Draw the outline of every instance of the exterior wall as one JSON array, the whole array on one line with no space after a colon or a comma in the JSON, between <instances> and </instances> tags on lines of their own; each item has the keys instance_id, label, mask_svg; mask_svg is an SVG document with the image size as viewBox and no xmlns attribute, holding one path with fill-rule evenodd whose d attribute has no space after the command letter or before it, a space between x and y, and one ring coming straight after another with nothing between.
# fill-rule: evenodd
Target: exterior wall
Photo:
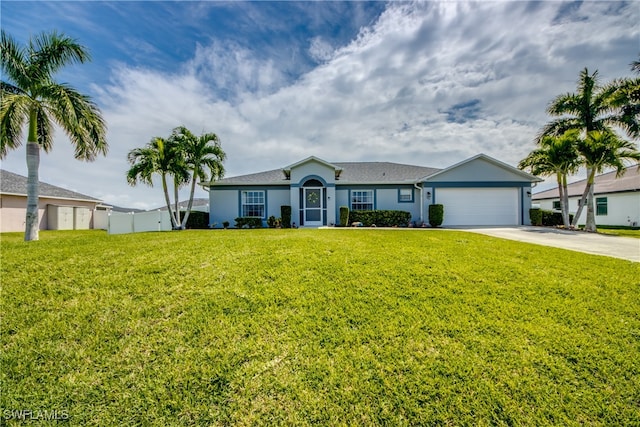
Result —
<instances>
[{"instance_id":1,"label":"exterior wall","mask_svg":"<svg viewBox=\"0 0 640 427\"><path fill-rule=\"evenodd\" d=\"M521 188L521 225L531 225L530 217L529 212L532 206L532 190L531 185Z\"/></svg>"},{"instance_id":2,"label":"exterior wall","mask_svg":"<svg viewBox=\"0 0 640 427\"><path fill-rule=\"evenodd\" d=\"M212 227L217 228L223 228L223 221L228 221L231 227L234 226L236 218L241 216L241 191L265 191L265 214L263 218L263 226L266 226L266 219L272 215L277 218L281 216L281 206L290 204L290 194L289 187L281 186L242 186L224 187L211 187L209 193L210 202L209 205L209 222Z\"/></svg>"},{"instance_id":3,"label":"exterior wall","mask_svg":"<svg viewBox=\"0 0 640 427\"><path fill-rule=\"evenodd\" d=\"M607 215L595 215L596 224L601 225L624 226L640 226L640 192L627 192L625 193L596 194L594 198L607 197ZM544 200L535 200L534 203L539 204L541 209L548 210L553 210L553 202L560 199L546 199ZM569 212L573 214L577 213L579 197L569 197ZM586 223L586 207L585 207L578 222L580 224Z\"/></svg>"},{"instance_id":4,"label":"exterior wall","mask_svg":"<svg viewBox=\"0 0 640 427\"><path fill-rule=\"evenodd\" d=\"M281 206L290 204L290 192L288 188L284 188L282 189L273 189L267 191L266 208L266 217L273 216L276 218L281 218ZM292 214L292 221L294 221L293 216L293 211ZM264 225L266 226L266 222Z\"/></svg>"},{"instance_id":5,"label":"exterior wall","mask_svg":"<svg viewBox=\"0 0 640 427\"><path fill-rule=\"evenodd\" d=\"M529 183L529 180L524 180L522 176L481 158L462 164L458 167L454 167L435 176L428 182L476 182L480 177L482 181L498 182L503 181L523 181Z\"/></svg>"},{"instance_id":6,"label":"exterior wall","mask_svg":"<svg viewBox=\"0 0 640 427\"><path fill-rule=\"evenodd\" d=\"M209 193L210 202L209 217L209 223L211 227L219 228L223 227L222 222L227 221L233 226L235 218L239 216L238 205L238 194L239 190L237 188L217 187L211 187Z\"/></svg>"},{"instance_id":7,"label":"exterior wall","mask_svg":"<svg viewBox=\"0 0 640 427\"><path fill-rule=\"evenodd\" d=\"M309 179L315 179L321 182L326 190L326 197L324 209L326 213L324 220L324 225L336 224L336 200L335 177L335 169L320 162L314 160L310 160L291 169L290 175L291 183L289 202L292 208L292 222L303 226L301 219L302 214L301 210L300 195L300 189Z\"/></svg>"},{"instance_id":8,"label":"exterior wall","mask_svg":"<svg viewBox=\"0 0 640 427\"><path fill-rule=\"evenodd\" d=\"M423 220L420 216L421 191L410 185L377 185L353 185L351 186L338 186L336 189L336 201L334 214L338 219L340 206L347 206L351 210L351 204L350 195L352 190L373 190L374 202L374 210L397 210L411 212L411 221L418 223ZM412 189L413 198L411 202L400 201L400 197L399 193L401 188ZM423 216L426 216L425 212L423 207Z\"/></svg>"},{"instance_id":9,"label":"exterior wall","mask_svg":"<svg viewBox=\"0 0 640 427\"><path fill-rule=\"evenodd\" d=\"M8 195L3 195L0 195L0 232L24 232L25 228L26 204L26 196ZM47 205L79 207L89 209L89 218L83 220L83 225L88 221L89 225L88 228L93 228L93 215L97 202L74 200L55 199L44 197L39 197L39 229L44 230L51 229L48 225ZM73 214L71 221L73 225ZM72 224L71 229L74 229Z\"/></svg>"}]
</instances>

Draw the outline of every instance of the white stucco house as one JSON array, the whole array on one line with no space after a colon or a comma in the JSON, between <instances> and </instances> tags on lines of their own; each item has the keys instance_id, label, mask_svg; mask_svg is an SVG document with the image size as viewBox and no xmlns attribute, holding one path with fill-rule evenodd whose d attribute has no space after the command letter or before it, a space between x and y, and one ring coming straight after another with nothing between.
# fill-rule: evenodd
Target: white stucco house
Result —
<instances>
[{"instance_id":1,"label":"white stucco house","mask_svg":"<svg viewBox=\"0 0 640 427\"><path fill-rule=\"evenodd\" d=\"M346 205L351 210L400 210L410 212L414 223L428 222L428 206L435 203L444 205L444 226L489 225L517 225L528 224L532 184L540 179L484 154L480 154L444 169L385 162L329 162L316 157L310 157L279 169L228 178L201 184L209 191L210 225L220 228L225 220L233 224L236 217L260 217L264 223L269 216L280 217L282 205L292 206L292 222L302 227L316 227L336 224L339 220L339 208Z\"/></svg>"},{"instance_id":2,"label":"white stucco house","mask_svg":"<svg viewBox=\"0 0 640 427\"><path fill-rule=\"evenodd\" d=\"M111 206L105 206L99 199L46 183L39 182L39 216L38 225L40 230L64 230L100 228L106 230L108 218L107 214ZM27 177L4 170L0 170L0 232L23 232L25 228L25 223L27 200Z\"/></svg>"},{"instance_id":3,"label":"white stucco house","mask_svg":"<svg viewBox=\"0 0 640 427\"><path fill-rule=\"evenodd\" d=\"M640 226L640 170L638 165L627 167L623 176L616 178L616 171L596 176L594 180L595 213L596 223L600 225L629 226L635 227ZM533 201L542 209L560 211L560 204L559 193L557 188L539 192L533 195ZM569 212L574 215L577 211L579 201L585 188L586 180L581 180L568 185L569 201ZM583 225L586 220L586 210L584 208L578 223Z\"/></svg>"}]
</instances>

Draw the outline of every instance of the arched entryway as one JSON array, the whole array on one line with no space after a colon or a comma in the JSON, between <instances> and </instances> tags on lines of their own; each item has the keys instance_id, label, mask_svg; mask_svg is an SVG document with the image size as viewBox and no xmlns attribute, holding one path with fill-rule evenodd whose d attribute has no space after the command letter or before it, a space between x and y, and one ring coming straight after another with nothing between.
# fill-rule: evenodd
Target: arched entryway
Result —
<instances>
[{"instance_id":1,"label":"arched entryway","mask_svg":"<svg viewBox=\"0 0 640 427\"><path fill-rule=\"evenodd\" d=\"M326 225L326 189L321 181L314 179L310 179L305 182L300 190L301 225L311 227L316 227Z\"/></svg>"}]
</instances>

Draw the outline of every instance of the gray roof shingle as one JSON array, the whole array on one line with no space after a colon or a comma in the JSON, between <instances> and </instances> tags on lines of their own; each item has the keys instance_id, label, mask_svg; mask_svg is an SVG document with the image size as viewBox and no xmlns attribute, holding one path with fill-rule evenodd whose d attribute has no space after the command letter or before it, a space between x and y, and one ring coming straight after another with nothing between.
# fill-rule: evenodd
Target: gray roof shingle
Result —
<instances>
[{"instance_id":1,"label":"gray roof shingle","mask_svg":"<svg viewBox=\"0 0 640 427\"><path fill-rule=\"evenodd\" d=\"M392 184L416 182L420 179L439 171L441 169L387 162L330 162L336 166L343 169L336 184ZM223 185L289 185L290 181L286 179L282 168L263 172L221 179L213 184L214 186Z\"/></svg>"},{"instance_id":2,"label":"gray roof shingle","mask_svg":"<svg viewBox=\"0 0 640 427\"><path fill-rule=\"evenodd\" d=\"M636 191L640 191L640 171L636 165L627 167L623 176L616 178L616 172L614 171L596 176L594 180L594 194L602 194L623 192ZM575 196L581 196L585 188L586 180L581 180L568 185L568 193L570 197ZM559 196L558 187L533 194L532 199L535 200L558 198Z\"/></svg>"},{"instance_id":3,"label":"gray roof shingle","mask_svg":"<svg viewBox=\"0 0 640 427\"><path fill-rule=\"evenodd\" d=\"M0 193L4 194L27 195L27 177L4 170L0 170ZM39 186L39 197L45 197L63 199L80 200L100 202L101 200L79 193L49 184L40 181Z\"/></svg>"}]
</instances>

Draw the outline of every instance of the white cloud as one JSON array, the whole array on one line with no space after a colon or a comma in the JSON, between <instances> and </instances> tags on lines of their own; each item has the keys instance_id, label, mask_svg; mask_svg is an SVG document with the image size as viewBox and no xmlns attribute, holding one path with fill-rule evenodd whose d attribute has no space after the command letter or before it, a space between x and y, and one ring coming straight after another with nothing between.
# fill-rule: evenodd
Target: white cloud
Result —
<instances>
[{"instance_id":1,"label":"white cloud","mask_svg":"<svg viewBox=\"0 0 640 427\"><path fill-rule=\"evenodd\" d=\"M320 63L326 62L332 58L334 50L330 43L326 42L321 36L317 36L312 38L310 42L309 51L310 56L317 62Z\"/></svg>"}]
</instances>

